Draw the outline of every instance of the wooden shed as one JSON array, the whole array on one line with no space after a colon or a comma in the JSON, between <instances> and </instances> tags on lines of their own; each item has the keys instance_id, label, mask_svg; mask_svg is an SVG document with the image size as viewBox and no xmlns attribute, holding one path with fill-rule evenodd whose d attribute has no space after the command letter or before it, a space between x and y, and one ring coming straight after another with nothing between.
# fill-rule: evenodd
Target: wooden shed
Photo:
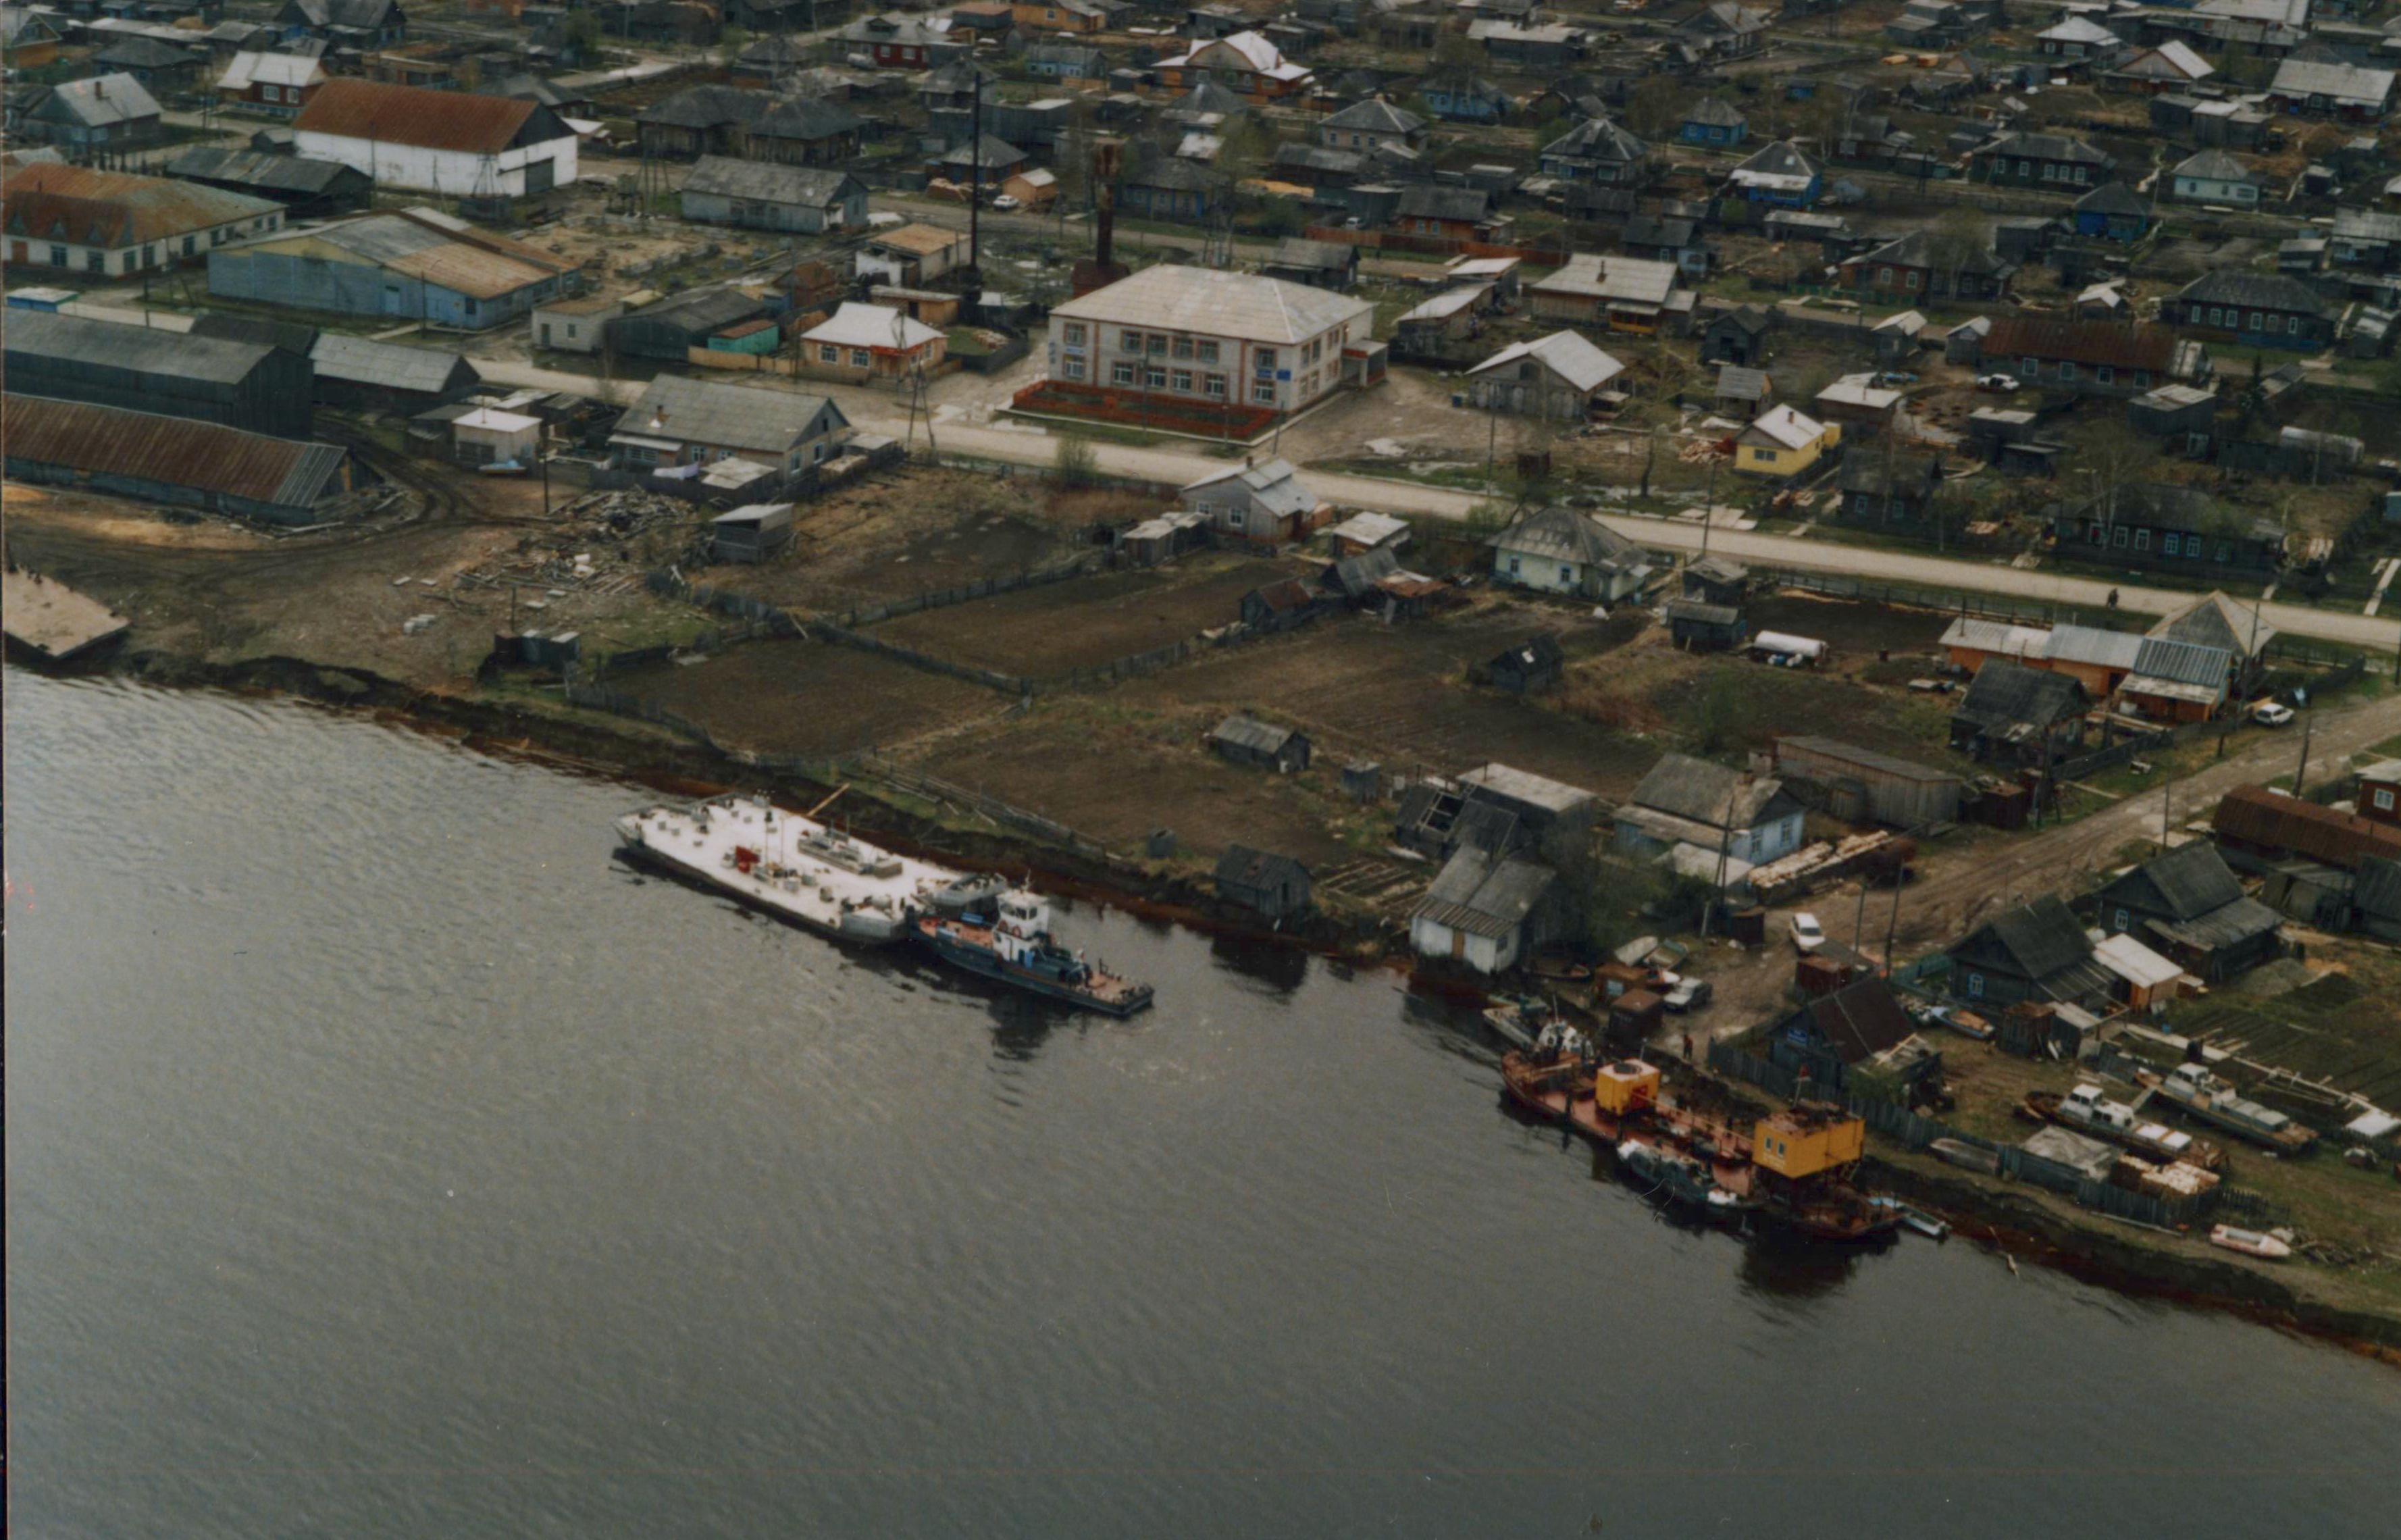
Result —
<instances>
[{"instance_id":1,"label":"wooden shed","mask_svg":"<svg viewBox=\"0 0 2401 1540\"><path fill-rule=\"evenodd\" d=\"M1312 749L1309 737L1295 729L1277 726L1239 712L1224 720L1206 737L1210 748L1232 763L1289 773L1307 768Z\"/></svg>"},{"instance_id":2,"label":"wooden shed","mask_svg":"<svg viewBox=\"0 0 2401 1540\"><path fill-rule=\"evenodd\" d=\"M1874 821L1907 829L1932 823L1958 820L1963 782L1958 775L1820 736L1798 736L1777 738L1774 750L1777 775L1810 782L1827 790L1834 815L1854 821Z\"/></svg>"},{"instance_id":3,"label":"wooden shed","mask_svg":"<svg viewBox=\"0 0 2401 1540\"><path fill-rule=\"evenodd\" d=\"M1305 913L1310 907L1310 874L1307 867L1291 857L1264 852L1239 844L1228 846L1216 865L1214 875L1218 896L1275 920Z\"/></svg>"},{"instance_id":4,"label":"wooden shed","mask_svg":"<svg viewBox=\"0 0 2401 1540\"><path fill-rule=\"evenodd\" d=\"M1696 598L1679 598L1667 600L1662 609L1676 644L1693 651L1722 651L1740 645L1748 631L1740 610L1733 606L1711 603Z\"/></svg>"},{"instance_id":5,"label":"wooden shed","mask_svg":"<svg viewBox=\"0 0 2401 1540\"><path fill-rule=\"evenodd\" d=\"M1519 693L1537 691L1556 685L1563 675L1565 655L1554 634L1543 633L1506 650L1486 663L1486 678L1494 688Z\"/></svg>"},{"instance_id":6,"label":"wooden shed","mask_svg":"<svg viewBox=\"0 0 2401 1540\"><path fill-rule=\"evenodd\" d=\"M788 545L793 538L792 503L746 505L716 516L710 522L713 558L719 561L758 562Z\"/></svg>"}]
</instances>

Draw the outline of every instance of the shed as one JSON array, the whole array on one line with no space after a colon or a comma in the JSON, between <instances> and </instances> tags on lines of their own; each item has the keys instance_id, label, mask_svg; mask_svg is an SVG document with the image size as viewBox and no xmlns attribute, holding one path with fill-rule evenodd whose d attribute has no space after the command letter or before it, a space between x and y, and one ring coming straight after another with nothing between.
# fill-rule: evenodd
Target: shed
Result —
<instances>
[{"instance_id":1,"label":"shed","mask_svg":"<svg viewBox=\"0 0 2401 1540\"><path fill-rule=\"evenodd\" d=\"M1856 821L1864 818L1906 829L1957 820L1963 783L1957 775L1821 736L1795 736L1777 739L1774 759L1779 775L1818 783L1835 797L1837 815Z\"/></svg>"},{"instance_id":2,"label":"shed","mask_svg":"<svg viewBox=\"0 0 2401 1540\"><path fill-rule=\"evenodd\" d=\"M1728 650L1739 646L1748 631L1741 610L1736 606L1712 603L1699 598L1680 597L1667 599L1661 609L1675 644L1689 651L1708 652Z\"/></svg>"},{"instance_id":3,"label":"shed","mask_svg":"<svg viewBox=\"0 0 2401 1540\"><path fill-rule=\"evenodd\" d=\"M1686 564L1681 571L1681 583L1683 597L1701 599L1712 604L1740 606L1747 597L1749 571L1746 566L1722 557L1711 555L1701 557Z\"/></svg>"},{"instance_id":4,"label":"shed","mask_svg":"<svg viewBox=\"0 0 2401 1540\"><path fill-rule=\"evenodd\" d=\"M791 503L744 505L710 519L713 559L722 562L758 562L789 545L794 537Z\"/></svg>"},{"instance_id":5,"label":"shed","mask_svg":"<svg viewBox=\"0 0 2401 1540\"><path fill-rule=\"evenodd\" d=\"M1559 919L1557 873L1539 862L1464 845L1448 859L1411 917L1411 946L1420 956L1449 957L1486 974L1502 971L1550 938Z\"/></svg>"},{"instance_id":6,"label":"shed","mask_svg":"<svg viewBox=\"0 0 2401 1540\"><path fill-rule=\"evenodd\" d=\"M1307 768L1312 749L1309 737L1295 729L1277 726L1241 713L1225 718L1207 736L1209 747L1232 763L1290 773Z\"/></svg>"},{"instance_id":7,"label":"shed","mask_svg":"<svg viewBox=\"0 0 2401 1540\"><path fill-rule=\"evenodd\" d=\"M1297 578L1285 578L1245 593L1239 605L1242 623L1255 631L1275 632L1293 629L1317 615L1324 601Z\"/></svg>"},{"instance_id":8,"label":"shed","mask_svg":"<svg viewBox=\"0 0 2401 1540\"><path fill-rule=\"evenodd\" d=\"M1218 896L1276 920L1302 914L1310 908L1311 877L1308 868L1291 857L1260 851L1240 844L1229 846L1216 864L1214 875Z\"/></svg>"},{"instance_id":9,"label":"shed","mask_svg":"<svg viewBox=\"0 0 2401 1540\"><path fill-rule=\"evenodd\" d=\"M1551 852L1577 852L1585 848L1599 809L1599 798L1590 791L1494 762L1466 772L1458 777L1464 805L1494 808L1516 819L1530 841Z\"/></svg>"},{"instance_id":10,"label":"shed","mask_svg":"<svg viewBox=\"0 0 2401 1540\"><path fill-rule=\"evenodd\" d=\"M1769 1054L1775 1062L1823 1086L1846 1089L1853 1067L1872 1061L1913 1036L1915 1026L1884 980L1871 975L1839 986L1808 1001L1777 1023L1768 1032Z\"/></svg>"},{"instance_id":11,"label":"shed","mask_svg":"<svg viewBox=\"0 0 2401 1540\"><path fill-rule=\"evenodd\" d=\"M1556 685L1562 676L1566 655L1554 634L1542 633L1496 655L1486 666L1486 681L1495 688L1520 693L1537 691Z\"/></svg>"},{"instance_id":12,"label":"shed","mask_svg":"<svg viewBox=\"0 0 2401 1540\"><path fill-rule=\"evenodd\" d=\"M479 407L453 420L452 433L455 457L460 463L472 465L504 464L531 465L539 457L542 425L539 418L491 407Z\"/></svg>"}]
</instances>

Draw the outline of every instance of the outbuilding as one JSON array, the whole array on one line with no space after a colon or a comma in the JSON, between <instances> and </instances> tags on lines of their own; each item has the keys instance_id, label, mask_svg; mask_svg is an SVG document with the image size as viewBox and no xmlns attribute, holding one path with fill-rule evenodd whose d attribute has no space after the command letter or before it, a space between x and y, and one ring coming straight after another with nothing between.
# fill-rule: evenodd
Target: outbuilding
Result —
<instances>
[{"instance_id":1,"label":"outbuilding","mask_svg":"<svg viewBox=\"0 0 2401 1540\"><path fill-rule=\"evenodd\" d=\"M1214 868L1214 878L1218 896L1275 921L1304 914L1310 906L1311 874L1307 867L1292 857L1264 852L1238 843L1228 847Z\"/></svg>"},{"instance_id":2,"label":"outbuilding","mask_svg":"<svg viewBox=\"0 0 2401 1540\"><path fill-rule=\"evenodd\" d=\"M1827 790L1831 812L1850 821L1875 821L1908 830L1957 820L1962 784L1960 776L1819 736L1791 736L1777 739L1774 753L1776 769L1789 780L1805 780Z\"/></svg>"},{"instance_id":3,"label":"outbuilding","mask_svg":"<svg viewBox=\"0 0 2401 1540\"><path fill-rule=\"evenodd\" d=\"M1308 768L1311 751L1310 739L1296 729L1278 726L1239 712L1223 720L1206 737L1209 747L1231 763L1289 774Z\"/></svg>"},{"instance_id":4,"label":"outbuilding","mask_svg":"<svg viewBox=\"0 0 2401 1540\"><path fill-rule=\"evenodd\" d=\"M712 557L719 562L760 562L789 545L794 537L792 519L793 504L788 503L741 505L710 520Z\"/></svg>"},{"instance_id":5,"label":"outbuilding","mask_svg":"<svg viewBox=\"0 0 2401 1540\"><path fill-rule=\"evenodd\" d=\"M1539 691L1557 685L1564 672L1565 654L1555 635L1545 632L1505 650L1488 662L1485 668L1486 681L1495 688L1520 694Z\"/></svg>"},{"instance_id":6,"label":"outbuilding","mask_svg":"<svg viewBox=\"0 0 2401 1540\"><path fill-rule=\"evenodd\" d=\"M1411 948L1420 956L1451 958L1485 974L1502 971L1557 933L1563 918L1557 873L1542 863L1462 845L1445 864L1410 919Z\"/></svg>"},{"instance_id":7,"label":"outbuilding","mask_svg":"<svg viewBox=\"0 0 2401 1540\"><path fill-rule=\"evenodd\" d=\"M867 188L858 179L838 169L771 163L705 155L687 177L678 195L682 217L690 221L789 233L821 234L863 227L867 213Z\"/></svg>"},{"instance_id":8,"label":"outbuilding","mask_svg":"<svg viewBox=\"0 0 2401 1540\"><path fill-rule=\"evenodd\" d=\"M341 161L373 176L379 187L419 190L458 197L501 198L538 195L577 180L577 135L554 111L529 100L386 84L363 79L336 78L324 83L293 121L294 145L298 154Z\"/></svg>"}]
</instances>

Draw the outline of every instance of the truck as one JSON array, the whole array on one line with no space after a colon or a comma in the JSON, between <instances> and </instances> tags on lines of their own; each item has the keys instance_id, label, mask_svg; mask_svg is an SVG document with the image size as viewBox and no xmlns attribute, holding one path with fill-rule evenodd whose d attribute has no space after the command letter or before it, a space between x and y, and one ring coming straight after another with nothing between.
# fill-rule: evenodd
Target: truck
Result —
<instances>
[{"instance_id":1,"label":"truck","mask_svg":"<svg viewBox=\"0 0 2401 1540\"><path fill-rule=\"evenodd\" d=\"M2233 1087L2202 1065L2189 1063L2177 1066L2162 1079L2148 1076L2157 1094L2195 1118L2281 1155L2306 1154L2315 1144L2317 1134L2283 1113L2240 1095Z\"/></svg>"}]
</instances>

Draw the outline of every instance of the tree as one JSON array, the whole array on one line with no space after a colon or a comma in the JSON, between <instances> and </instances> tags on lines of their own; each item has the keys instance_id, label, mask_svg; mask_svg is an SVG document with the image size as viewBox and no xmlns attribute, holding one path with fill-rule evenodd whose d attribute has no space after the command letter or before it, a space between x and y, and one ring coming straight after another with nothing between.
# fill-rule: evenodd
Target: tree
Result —
<instances>
[{"instance_id":1,"label":"tree","mask_svg":"<svg viewBox=\"0 0 2401 1540\"><path fill-rule=\"evenodd\" d=\"M1990 243L1983 215L1970 208L1948 210L1928 229L1928 261L1943 290L1956 296L1958 274L1969 260L1983 254Z\"/></svg>"},{"instance_id":2,"label":"tree","mask_svg":"<svg viewBox=\"0 0 2401 1540\"><path fill-rule=\"evenodd\" d=\"M1728 668L1713 667L1691 696L1683 713L1685 726L1694 745L1703 754L1717 754L1732 747L1749 712L1739 679Z\"/></svg>"},{"instance_id":3,"label":"tree","mask_svg":"<svg viewBox=\"0 0 2401 1540\"><path fill-rule=\"evenodd\" d=\"M569 11L560 23L558 34L561 44L572 50L576 63L596 62L601 50L604 34L597 16L588 8Z\"/></svg>"},{"instance_id":4,"label":"tree","mask_svg":"<svg viewBox=\"0 0 2401 1540\"><path fill-rule=\"evenodd\" d=\"M728 24L722 28L719 38L717 53L718 61L722 67L732 69L738 61L742 51L751 40L750 34L739 25Z\"/></svg>"},{"instance_id":5,"label":"tree","mask_svg":"<svg viewBox=\"0 0 2401 1540\"><path fill-rule=\"evenodd\" d=\"M1674 76L1660 75L1644 77L1629 90L1624 116L1628 129L1650 141L1673 137L1681 127L1692 92L1690 86Z\"/></svg>"},{"instance_id":6,"label":"tree","mask_svg":"<svg viewBox=\"0 0 2401 1540\"><path fill-rule=\"evenodd\" d=\"M1063 433L1057 438L1054 452L1054 467L1059 483L1063 488L1077 489L1098 485L1100 477L1096 449L1091 440L1075 433Z\"/></svg>"},{"instance_id":7,"label":"tree","mask_svg":"<svg viewBox=\"0 0 2401 1540\"><path fill-rule=\"evenodd\" d=\"M2092 428L2077 458L2079 467L2090 478L2101 504L2100 510L2105 529L2113 526L2128 489L2142 481L2159 457L2161 447L2157 440L2141 433L2120 420L2109 420Z\"/></svg>"}]
</instances>

